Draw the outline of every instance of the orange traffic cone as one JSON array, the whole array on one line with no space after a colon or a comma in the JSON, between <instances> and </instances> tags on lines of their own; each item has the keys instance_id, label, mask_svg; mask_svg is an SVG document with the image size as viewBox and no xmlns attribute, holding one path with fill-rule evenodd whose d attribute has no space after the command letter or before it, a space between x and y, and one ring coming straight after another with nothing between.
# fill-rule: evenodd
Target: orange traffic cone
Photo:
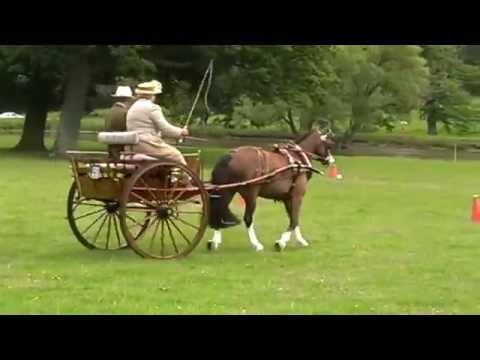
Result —
<instances>
[{"instance_id":1,"label":"orange traffic cone","mask_svg":"<svg viewBox=\"0 0 480 360\"><path fill-rule=\"evenodd\" d=\"M480 223L480 196L475 194L473 202L472 215L472 222L475 223Z\"/></svg>"},{"instance_id":2,"label":"orange traffic cone","mask_svg":"<svg viewBox=\"0 0 480 360\"><path fill-rule=\"evenodd\" d=\"M328 176L331 178L332 178L336 179L338 176L339 175L338 170L336 166L337 165L333 165L332 167L331 165Z\"/></svg>"}]
</instances>

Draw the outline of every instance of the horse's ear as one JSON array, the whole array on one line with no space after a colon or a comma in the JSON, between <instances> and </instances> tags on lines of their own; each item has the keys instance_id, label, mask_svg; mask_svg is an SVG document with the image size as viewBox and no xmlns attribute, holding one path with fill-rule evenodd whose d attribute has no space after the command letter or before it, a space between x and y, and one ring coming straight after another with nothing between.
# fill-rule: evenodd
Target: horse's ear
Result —
<instances>
[{"instance_id":1,"label":"horse's ear","mask_svg":"<svg viewBox=\"0 0 480 360\"><path fill-rule=\"evenodd\" d=\"M316 125L313 125L312 130L316 132L321 134L320 126L318 124L314 124Z\"/></svg>"}]
</instances>

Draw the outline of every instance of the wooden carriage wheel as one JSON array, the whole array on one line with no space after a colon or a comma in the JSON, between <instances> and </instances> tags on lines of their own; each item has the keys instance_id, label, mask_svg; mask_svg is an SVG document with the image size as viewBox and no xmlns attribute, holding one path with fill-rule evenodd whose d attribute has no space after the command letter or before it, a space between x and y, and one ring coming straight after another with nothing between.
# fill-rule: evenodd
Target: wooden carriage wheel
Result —
<instances>
[{"instance_id":1,"label":"wooden carriage wheel","mask_svg":"<svg viewBox=\"0 0 480 360\"><path fill-rule=\"evenodd\" d=\"M128 244L121 232L120 221L120 205L119 201L102 201L91 199L87 199L79 195L75 181L71 187L69 192L67 204L67 217L71 228L78 241L89 250L117 250L127 248ZM148 211L139 218L127 219L127 225L131 230L132 235L135 239L140 236L148 226L150 221ZM136 207L138 205L131 205Z\"/></svg>"},{"instance_id":2,"label":"wooden carriage wheel","mask_svg":"<svg viewBox=\"0 0 480 360\"><path fill-rule=\"evenodd\" d=\"M185 257L195 249L202 239L208 225L209 203L209 197L199 177L190 169L180 164L164 163L152 163L140 169L131 177L124 190L120 204L120 224L125 237L131 248L142 257L150 259L169 260ZM144 232L136 238L129 228L127 220L139 214L149 214L149 223ZM138 202L138 209L127 205L133 202Z\"/></svg>"}]
</instances>

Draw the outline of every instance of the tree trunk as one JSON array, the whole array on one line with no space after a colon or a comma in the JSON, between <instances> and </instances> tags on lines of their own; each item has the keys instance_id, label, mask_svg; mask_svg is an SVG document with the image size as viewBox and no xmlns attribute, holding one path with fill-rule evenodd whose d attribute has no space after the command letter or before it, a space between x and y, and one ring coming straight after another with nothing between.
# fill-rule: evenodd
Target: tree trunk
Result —
<instances>
[{"instance_id":1,"label":"tree trunk","mask_svg":"<svg viewBox=\"0 0 480 360\"><path fill-rule=\"evenodd\" d=\"M82 118L85 112L90 74L90 68L87 54L83 53L76 58L71 66L64 98L64 102L62 106L59 126L55 144L55 153L62 154L71 149L76 148Z\"/></svg>"},{"instance_id":2,"label":"tree trunk","mask_svg":"<svg viewBox=\"0 0 480 360\"><path fill-rule=\"evenodd\" d=\"M298 135L298 129L297 129L294 121L293 114L291 109L289 109L286 115L286 116L283 117L284 121L288 124L293 134Z\"/></svg>"},{"instance_id":3,"label":"tree trunk","mask_svg":"<svg viewBox=\"0 0 480 360\"><path fill-rule=\"evenodd\" d=\"M435 120L429 119L427 121L428 130L428 134L432 136L434 136L438 135L437 123Z\"/></svg>"},{"instance_id":4,"label":"tree trunk","mask_svg":"<svg viewBox=\"0 0 480 360\"><path fill-rule=\"evenodd\" d=\"M25 121L21 138L19 142L14 149L14 151L25 151L46 152L47 150L44 143L44 138L47 118L48 114L49 98L48 94L49 90L44 88L41 86L37 86L32 91L27 109Z\"/></svg>"},{"instance_id":5,"label":"tree trunk","mask_svg":"<svg viewBox=\"0 0 480 360\"><path fill-rule=\"evenodd\" d=\"M341 143L340 145L342 149L346 149L353 141L353 138L355 134L361 127L360 115L353 113L349 123L349 127L348 128L345 132L342 138Z\"/></svg>"}]
</instances>

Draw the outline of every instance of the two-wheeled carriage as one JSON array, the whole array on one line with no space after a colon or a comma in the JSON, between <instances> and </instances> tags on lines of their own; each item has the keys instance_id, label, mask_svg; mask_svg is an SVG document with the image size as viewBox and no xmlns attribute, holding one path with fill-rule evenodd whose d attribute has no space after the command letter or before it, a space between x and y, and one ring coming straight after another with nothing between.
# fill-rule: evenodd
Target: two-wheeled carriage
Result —
<instances>
[{"instance_id":1,"label":"two-wheeled carriage","mask_svg":"<svg viewBox=\"0 0 480 360\"><path fill-rule=\"evenodd\" d=\"M75 236L87 249L116 250L130 247L138 254L146 258L159 259L172 259L184 257L193 251L201 240L208 225L209 199L202 181L202 165L199 152L185 155L188 166L163 162L149 156L124 152L118 158L107 152L68 152L74 179L68 196L67 213L68 221Z\"/></svg>"}]
</instances>

